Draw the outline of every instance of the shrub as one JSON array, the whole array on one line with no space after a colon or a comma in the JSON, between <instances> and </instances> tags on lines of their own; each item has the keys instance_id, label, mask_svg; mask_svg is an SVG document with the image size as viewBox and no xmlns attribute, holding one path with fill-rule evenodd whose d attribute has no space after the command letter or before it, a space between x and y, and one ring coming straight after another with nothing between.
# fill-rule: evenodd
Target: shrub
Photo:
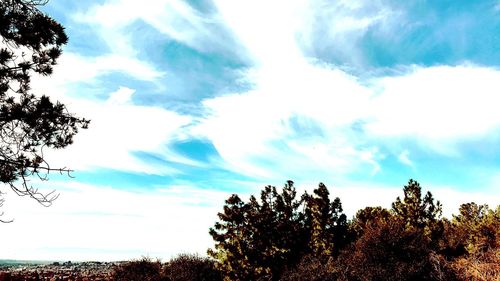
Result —
<instances>
[{"instance_id":1,"label":"shrub","mask_svg":"<svg viewBox=\"0 0 500 281\"><path fill-rule=\"evenodd\" d=\"M369 280L450 280L450 278L440 279L443 269L443 265L438 263L433 262L433 254L431 242L425 235L423 231L417 228L411 228L407 229L401 221L397 219L392 219L388 221L380 221L376 224L369 225L361 237L339 256L337 267L343 270L347 280L358 280L362 281Z\"/></svg>"},{"instance_id":2,"label":"shrub","mask_svg":"<svg viewBox=\"0 0 500 281\"><path fill-rule=\"evenodd\" d=\"M292 268L290 268L283 273L280 281L300 281L304 280L315 281L322 281L337 280L334 270L333 264L333 258L328 259L326 262L322 259L311 255L306 255L297 265Z\"/></svg>"},{"instance_id":3,"label":"shrub","mask_svg":"<svg viewBox=\"0 0 500 281\"><path fill-rule=\"evenodd\" d=\"M208 258L197 256L199 255L187 254L181 254L167 263L164 267L163 272L166 280L175 281L217 281L222 280L221 273L215 269L214 261Z\"/></svg>"},{"instance_id":4,"label":"shrub","mask_svg":"<svg viewBox=\"0 0 500 281\"><path fill-rule=\"evenodd\" d=\"M140 260L127 262L115 267L112 274L111 280L116 281L135 281L139 280L144 281L165 281L169 280L162 276L161 272L162 267L160 261L153 261L149 258L143 258Z\"/></svg>"}]
</instances>

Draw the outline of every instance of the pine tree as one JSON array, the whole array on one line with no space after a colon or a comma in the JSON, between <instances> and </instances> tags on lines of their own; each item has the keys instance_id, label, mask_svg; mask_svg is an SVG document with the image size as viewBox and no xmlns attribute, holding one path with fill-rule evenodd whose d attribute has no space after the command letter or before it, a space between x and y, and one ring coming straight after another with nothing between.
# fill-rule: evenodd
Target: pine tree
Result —
<instances>
[{"instance_id":1,"label":"pine tree","mask_svg":"<svg viewBox=\"0 0 500 281\"><path fill-rule=\"evenodd\" d=\"M337 252L345 243L347 232L347 222L345 214L342 213L342 205L338 196L332 203L329 198L329 192L326 186L322 183L320 183L318 188L313 191L313 195L306 195L306 200L307 204L306 215L307 227L310 232L309 243L308 245L311 253L316 256L321 256L328 257Z\"/></svg>"},{"instance_id":2,"label":"pine tree","mask_svg":"<svg viewBox=\"0 0 500 281\"><path fill-rule=\"evenodd\" d=\"M33 175L45 180L50 171L71 172L67 168L52 168L44 157L43 149L58 149L63 148L73 143L73 136L82 128L86 128L89 122L84 119L76 117L69 113L64 104L52 100L46 95L41 94L36 95L31 91L30 82L33 75L47 76L52 74L53 68L62 52L62 46L67 43L68 38L64 31L64 27L39 10L38 6L48 2L40 0L1 0L0 5L0 137L0 182L7 184L19 195L28 196L45 205L50 205L55 198L54 194L43 194L28 184L28 178Z\"/></svg>"},{"instance_id":3,"label":"pine tree","mask_svg":"<svg viewBox=\"0 0 500 281\"><path fill-rule=\"evenodd\" d=\"M442 204L438 201L434 202L434 198L429 191L422 199L422 193L420 184L412 179L410 179L407 185L403 187L404 195L403 201L398 196L396 201L392 203L392 210L398 219L402 220L402 223L408 228L413 228L422 229L431 239L435 240L442 234L443 228L441 219L442 209Z\"/></svg>"},{"instance_id":4,"label":"pine tree","mask_svg":"<svg viewBox=\"0 0 500 281\"><path fill-rule=\"evenodd\" d=\"M280 193L274 186L266 186L261 192L259 201L255 196L251 196L248 203L244 203L236 194L226 200L223 213L219 213L220 222L216 223L214 228L209 230L216 243L215 250L209 250L209 255L217 260L216 266L224 272L225 276L230 280L278 280L286 266L297 263L305 251L306 239L304 224L304 214L299 211L303 204L301 199L296 197L296 191L292 181L288 181Z\"/></svg>"}]
</instances>

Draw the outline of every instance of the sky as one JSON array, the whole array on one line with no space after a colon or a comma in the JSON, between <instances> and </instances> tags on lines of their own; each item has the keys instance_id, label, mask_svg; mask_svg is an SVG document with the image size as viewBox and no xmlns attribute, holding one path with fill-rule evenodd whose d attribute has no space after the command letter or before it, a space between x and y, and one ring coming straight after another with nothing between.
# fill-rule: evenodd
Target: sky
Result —
<instances>
[{"instance_id":1,"label":"sky","mask_svg":"<svg viewBox=\"0 0 500 281\"><path fill-rule=\"evenodd\" d=\"M313 190L321 181L328 186L332 197L339 197L349 218L365 206L390 206L411 177L442 202L445 217L456 213L460 204L473 201L495 206L500 203L500 55L500 2L496 0L483 1L289 0L262 1L214 0L189 1L175 0L91 0L83 1L51 0L42 10L65 26L70 39L51 77L35 77L32 82L34 91L65 103L71 112L91 120L90 129L79 132L72 146L46 154L52 167L68 167L74 170L71 176L51 174L48 182L31 182L42 191L56 190L61 195L48 209L27 198L20 198L10 193L5 195L4 219L13 218L13 223L1 225L3 242L0 258L34 260L124 260L147 256L166 260L180 253L204 253L213 244L207 230L214 225L226 199L234 192L246 198L268 184L280 187L288 180L294 180L299 190Z\"/></svg>"}]
</instances>

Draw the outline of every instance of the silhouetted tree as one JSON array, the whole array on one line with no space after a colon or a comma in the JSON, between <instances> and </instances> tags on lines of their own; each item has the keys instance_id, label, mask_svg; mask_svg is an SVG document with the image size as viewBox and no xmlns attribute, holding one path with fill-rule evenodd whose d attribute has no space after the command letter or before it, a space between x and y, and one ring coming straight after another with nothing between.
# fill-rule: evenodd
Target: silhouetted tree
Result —
<instances>
[{"instance_id":1,"label":"silhouetted tree","mask_svg":"<svg viewBox=\"0 0 500 281\"><path fill-rule=\"evenodd\" d=\"M72 143L73 137L80 128L87 128L88 120L76 117L68 112L64 104L52 101L47 95L36 95L31 92L30 83L33 74L45 76L52 74L53 67L61 54L61 47L67 43L68 38L62 26L51 18L40 11L37 7L48 2L39 0L1 0L0 5L0 157L0 182L7 184L19 195L31 197L44 205L49 205L57 196L53 193L43 194L28 184L28 177L35 175L45 181L50 171L69 172L67 168L57 168L51 167L44 157L44 149L49 148L57 149L63 148Z\"/></svg>"},{"instance_id":2,"label":"silhouetted tree","mask_svg":"<svg viewBox=\"0 0 500 281\"><path fill-rule=\"evenodd\" d=\"M332 203L329 198L329 193L325 185L321 184L311 196L306 193L299 198L292 181L288 181L280 192L274 186L266 186L261 192L259 200L252 195L246 204L236 195L231 196L226 202L223 213L219 213L219 222L209 231L216 243L214 250L209 250L209 254L218 261L216 265L226 276L230 280L278 280L286 268L299 263L304 255L311 253L316 256L328 259L334 252L336 248L344 244L347 231L346 217L342 212L341 202L337 197Z\"/></svg>"},{"instance_id":3,"label":"silhouetted tree","mask_svg":"<svg viewBox=\"0 0 500 281\"><path fill-rule=\"evenodd\" d=\"M346 244L347 232L347 219L342 209L342 205L339 198L335 198L333 202L330 201L328 188L321 182L318 188L313 191L313 195L306 195L306 225L310 233L309 242L309 249L312 254L319 257L321 256L328 257L335 253Z\"/></svg>"},{"instance_id":4,"label":"silhouetted tree","mask_svg":"<svg viewBox=\"0 0 500 281\"><path fill-rule=\"evenodd\" d=\"M298 262L304 250L306 236L304 232L303 224L304 216L299 210L303 200L296 198L296 191L292 181L288 181L283 188L280 194L274 186L266 186L261 192L260 203L255 197L251 196L248 204L249 208L249 225L252 231L250 237L254 252L250 257L255 262L253 265L255 270L267 278L277 279L286 265Z\"/></svg>"},{"instance_id":5,"label":"silhouetted tree","mask_svg":"<svg viewBox=\"0 0 500 281\"><path fill-rule=\"evenodd\" d=\"M209 255L218 260L216 266L221 269L229 280L277 280L286 265L298 263L307 244L304 226L304 214L299 210L303 204L303 199L297 197L296 191L292 181L288 181L280 193L274 186L266 186L261 192L259 201L256 197L251 196L248 203L244 203L238 196L234 195L227 200L223 213L219 213L220 222L216 223L214 228L210 229L210 233L216 242L215 250L209 250Z\"/></svg>"},{"instance_id":6,"label":"silhouetted tree","mask_svg":"<svg viewBox=\"0 0 500 281\"><path fill-rule=\"evenodd\" d=\"M288 182L280 193L275 187L267 186L261 191L260 200L252 195L246 204L235 194L226 201L223 213L219 213L220 220L210 232L216 243L215 250L209 250L210 255L217 260L216 265L223 273L226 280L314 280L318 281L339 280L500 280L500 248L498 243L500 236L500 206L493 211L486 206L473 203L463 204L458 215L451 221L441 218L441 204L428 192L424 197L419 183L411 179L403 189L405 197L396 199L390 210L379 207L367 207L358 211L351 222L347 223L339 197L330 202L328 188L322 183L310 195L306 192L298 199L292 182Z\"/></svg>"},{"instance_id":7,"label":"silhouetted tree","mask_svg":"<svg viewBox=\"0 0 500 281\"><path fill-rule=\"evenodd\" d=\"M422 230L429 238L435 242L437 242L443 232L443 224L441 220L442 206L439 201L435 202L431 193L428 191L422 199L422 193L420 184L412 179L410 179L407 185L403 187L404 195L403 201L398 196L396 201L392 203L392 210L395 216L401 219L406 228L416 228Z\"/></svg>"},{"instance_id":8,"label":"silhouetted tree","mask_svg":"<svg viewBox=\"0 0 500 281\"><path fill-rule=\"evenodd\" d=\"M253 233L249 223L248 205L241 200L238 195L234 194L226 200L223 208L223 212L218 214L220 222L216 222L214 228L210 228L209 232L215 242L215 249L209 249L208 254L212 257L217 260L216 267L230 280L249 280L256 279L256 273L252 265L250 258L254 255L255 248L252 244L251 238Z\"/></svg>"},{"instance_id":9,"label":"silhouetted tree","mask_svg":"<svg viewBox=\"0 0 500 281\"><path fill-rule=\"evenodd\" d=\"M439 201L435 202L429 191L422 199L421 184L411 179L404 188L404 199L397 197L390 211L379 207L368 207L357 212L356 216L351 223L351 229L357 238L354 243L341 254L338 260L339 264L336 271L341 280L457 280L448 262L437 253L443 233L443 223L441 219L441 205Z\"/></svg>"}]
</instances>

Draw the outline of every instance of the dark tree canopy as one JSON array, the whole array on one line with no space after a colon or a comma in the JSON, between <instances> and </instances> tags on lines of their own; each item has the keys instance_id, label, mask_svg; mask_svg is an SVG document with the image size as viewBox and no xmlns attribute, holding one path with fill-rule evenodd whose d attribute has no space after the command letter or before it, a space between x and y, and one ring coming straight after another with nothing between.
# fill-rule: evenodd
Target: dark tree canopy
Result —
<instances>
[{"instance_id":1,"label":"dark tree canopy","mask_svg":"<svg viewBox=\"0 0 500 281\"><path fill-rule=\"evenodd\" d=\"M215 249L209 250L209 255L217 260L216 266L231 280L279 280L288 267L298 264L304 257L309 256L314 259L327 260L331 255L339 252L340 247L344 246L347 227L346 217L342 212L341 203L339 197L330 202L328 189L322 184L310 195L306 193L298 197L293 182L289 180L280 192L273 186L266 186L261 192L259 200L252 195L247 203L242 201L236 194L227 199L223 211L218 214L220 221L209 231L215 242Z\"/></svg>"},{"instance_id":2,"label":"dark tree canopy","mask_svg":"<svg viewBox=\"0 0 500 281\"><path fill-rule=\"evenodd\" d=\"M29 184L29 177L36 176L44 181L51 171L70 172L67 168L60 168L51 167L44 157L44 149L61 149L72 143L73 137L80 128L87 128L89 121L85 119L76 117L67 110L64 104L50 99L46 93L32 93L30 86L31 76L36 75L48 76L52 74L53 68L62 52L61 48L68 40L64 27L37 9L48 1L24 0L1 0L0 5L0 158L0 181L8 186L19 195L31 197L44 205L49 205L58 196L53 193L43 194Z\"/></svg>"}]
</instances>

